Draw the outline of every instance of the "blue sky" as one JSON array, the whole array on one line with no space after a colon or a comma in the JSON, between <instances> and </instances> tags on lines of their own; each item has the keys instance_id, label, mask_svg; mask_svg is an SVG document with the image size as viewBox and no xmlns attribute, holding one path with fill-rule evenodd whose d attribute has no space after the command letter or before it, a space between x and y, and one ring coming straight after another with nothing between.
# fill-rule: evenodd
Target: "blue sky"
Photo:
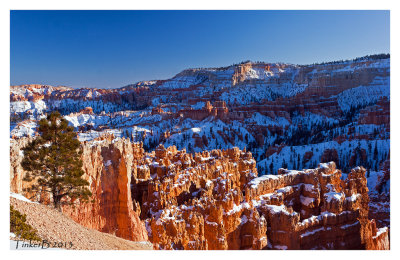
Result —
<instances>
[{"instance_id":1,"label":"blue sky","mask_svg":"<svg viewBox=\"0 0 400 260\"><path fill-rule=\"evenodd\" d=\"M10 42L11 85L28 84L32 83L78 87L96 87L101 88L120 87L143 80L168 79L186 68L225 66L245 60L302 64L353 58L365 55L390 52L390 18L389 11L11 11Z\"/></svg>"}]
</instances>

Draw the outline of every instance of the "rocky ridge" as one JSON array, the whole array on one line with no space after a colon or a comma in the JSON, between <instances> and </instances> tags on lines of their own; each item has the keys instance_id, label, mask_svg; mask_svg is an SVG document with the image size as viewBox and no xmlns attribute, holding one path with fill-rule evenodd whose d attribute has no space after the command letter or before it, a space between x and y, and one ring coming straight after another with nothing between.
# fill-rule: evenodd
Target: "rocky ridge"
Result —
<instances>
[{"instance_id":1,"label":"rocky ridge","mask_svg":"<svg viewBox=\"0 0 400 260\"><path fill-rule=\"evenodd\" d=\"M193 152L216 149L226 149L234 146L251 151L257 162L258 171L262 174L274 174L282 165L292 169L313 168L322 160L326 149L334 149L338 156L334 159L338 166L347 171L360 164L377 172L389 153L390 127L390 56L379 55L354 60L301 66L300 65L247 62L222 68L184 70L171 79L138 83L117 89L74 89L36 85L12 86L10 95L11 123L10 135L14 138L34 135L36 130L36 120L53 110L59 110L80 134L81 141L90 140L110 131L116 136L129 138L136 142L142 141L146 151L152 151L160 143ZM290 154L287 150L270 154L265 152L277 146L290 148ZM309 160L303 160L306 155L313 154ZM375 146L379 152L374 152Z\"/></svg>"}]
</instances>

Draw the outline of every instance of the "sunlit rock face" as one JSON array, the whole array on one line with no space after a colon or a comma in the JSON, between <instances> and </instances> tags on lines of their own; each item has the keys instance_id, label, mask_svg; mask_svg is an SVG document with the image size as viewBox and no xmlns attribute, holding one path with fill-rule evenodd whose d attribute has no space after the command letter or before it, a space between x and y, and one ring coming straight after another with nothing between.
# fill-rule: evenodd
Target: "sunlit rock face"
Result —
<instances>
[{"instance_id":1,"label":"sunlit rock face","mask_svg":"<svg viewBox=\"0 0 400 260\"><path fill-rule=\"evenodd\" d=\"M23 153L22 149L33 139L29 137L24 137L26 138L21 138L17 140L11 139L10 142L10 192L17 193L21 194L25 188L29 187L29 183L23 181L24 175L25 177L25 172L21 166L21 162L23 158Z\"/></svg>"},{"instance_id":2,"label":"sunlit rock face","mask_svg":"<svg viewBox=\"0 0 400 260\"><path fill-rule=\"evenodd\" d=\"M150 239L158 249L377 249L388 248L388 228L377 229L374 220L368 220L369 203L367 183L364 168L358 167L352 170L345 180L341 180L341 172L334 163L320 164L319 168L300 171L292 171L281 169L277 175L266 175L258 178L252 153L232 149L199 153L194 156L178 150L174 147L166 148L159 146L144 166L147 178L137 180L133 187L135 193L134 197L141 206L141 218L145 220Z\"/></svg>"},{"instance_id":3,"label":"sunlit rock face","mask_svg":"<svg viewBox=\"0 0 400 260\"><path fill-rule=\"evenodd\" d=\"M144 224L139 218L140 212L136 212L131 196L131 179L135 162L143 157L144 151L140 144L132 143L126 140L115 140L113 136L100 138L90 143L82 143L83 154L82 155L84 175L83 176L90 184L90 188L92 195L89 202L85 203L75 201L73 206L63 206L63 213L69 216L74 220L84 226L108 233L127 239L135 241L146 241L148 238ZM20 139L21 143L13 141L11 147L11 170L10 179L12 192L21 193L33 199L46 204L50 203L50 198L39 194L33 197L22 189L30 185L22 180L25 173L19 164L22 159L22 153L19 149L25 145L28 140Z\"/></svg>"},{"instance_id":4,"label":"sunlit rock face","mask_svg":"<svg viewBox=\"0 0 400 260\"><path fill-rule=\"evenodd\" d=\"M98 140L93 143L83 143L83 155L85 178L89 180L92 193L92 202L82 204L75 208L69 207L64 209L65 213L70 215L75 220L83 225L130 240L137 241L143 241L147 240L147 233L142 222L139 218L138 213L135 209L131 196L131 180L135 163L143 157L144 152L140 144L132 143L126 140L113 140L112 137Z\"/></svg>"},{"instance_id":5,"label":"sunlit rock face","mask_svg":"<svg viewBox=\"0 0 400 260\"><path fill-rule=\"evenodd\" d=\"M299 171L280 169L277 175L266 175L258 177L256 163L251 153L235 148L224 150L205 151L201 153L189 154L184 150L177 150L174 146L166 148L161 144L151 153L145 153L141 143L132 143L127 139L121 139L110 136L82 143L85 179L89 181L93 199L88 204L77 201L75 207L64 207L63 212L82 225L132 240L150 240L156 249L389 249L389 231L387 227L376 228L375 220L368 219L369 207L369 199L365 169L361 167L354 168L347 176L346 180L341 180L341 172L334 163L321 163L318 168ZM23 182L21 176L24 172L18 169L20 146L15 140L12 147L13 162L12 173L10 177L12 192L21 192L21 187L29 184ZM45 203L49 200L40 200Z\"/></svg>"}]
</instances>

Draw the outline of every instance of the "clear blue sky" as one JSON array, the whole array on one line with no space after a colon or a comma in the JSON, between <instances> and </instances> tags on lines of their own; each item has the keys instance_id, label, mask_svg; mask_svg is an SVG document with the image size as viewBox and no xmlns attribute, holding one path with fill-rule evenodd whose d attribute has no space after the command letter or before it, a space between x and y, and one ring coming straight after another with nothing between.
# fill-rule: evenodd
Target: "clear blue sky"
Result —
<instances>
[{"instance_id":1,"label":"clear blue sky","mask_svg":"<svg viewBox=\"0 0 400 260\"><path fill-rule=\"evenodd\" d=\"M120 87L143 80L162 79L170 78L185 68L225 66L245 60L302 64L352 58L371 54L390 53L390 19L389 11L11 11L11 80L11 85L34 83L78 87L97 87L101 88Z\"/></svg>"}]
</instances>

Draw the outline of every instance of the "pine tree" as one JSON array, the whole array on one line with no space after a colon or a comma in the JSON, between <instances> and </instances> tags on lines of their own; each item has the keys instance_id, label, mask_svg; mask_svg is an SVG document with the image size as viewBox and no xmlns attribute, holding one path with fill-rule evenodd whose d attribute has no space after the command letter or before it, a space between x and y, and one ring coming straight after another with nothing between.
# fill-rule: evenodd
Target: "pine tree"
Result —
<instances>
[{"instance_id":1,"label":"pine tree","mask_svg":"<svg viewBox=\"0 0 400 260\"><path fill-rule=\"evenodd\" d=\"M270 174L275 174L273 173L274 165L273 167L273 162L271 159L271 162L269 166Z\"/></svg>"},{"instance_id":2,"label":"pine tree","mask_svg":"<svg viewBox=\"0 0 400 260\"><path fill-rule=\"evenodd\" d=\"M287 169L287 167L288 167L286 162L285 159L283 159L282 168Z\"/></svg>"},{"instance_id":3,"label":"pine tree","mask_svg":"<svg viewBox=\"0 0 400 260\"><path fill-rule=\"evenodd\" d=\"M298 154L297 159L297 167L299 171L301 167L300 164L300 154Z\"/></svg>"},{"instance_id":4,"label":"pine tree","mask_svg":"<svg viewBox=\"0 0 400 260\"><path fill-rule=\"evenodd\" d=\"M190 142L188 144L188 152L191 153L192 153L192 146Z\"/></svg>"},{"instance_id":5,"label":"pine tree","mask_svg":"<svg viewBox=\"0 0 400 260\"><path fill-rule=\"evenodd\" d=\"M67 120L61 117L60 112L53 112L44 119L40 119L38 131L41 134L23 149L24 157L21 163L22 167L27 173L24 180L29 181L35 180L34 184L25 190L29 192L46 192L51 194L54 207L60 211L62 205L72 204L73 200L78 198L82 201L87 201L92 194L86 186L90 183L80 177L85 173L82 169L82 165L80 143L75 132L73 131L73 127L69 126Z\"/></svg>"},{"instance_id":6,"label":"pine tree","mask_svg":"<svg viewBox=\"0 0 400 260\"><path fill-rule=\"evenodd\" d=\"M374 155L374 160L377 160L378 158L378 153L377 142L375 142Z\"/></svg>"}]
</instances>

